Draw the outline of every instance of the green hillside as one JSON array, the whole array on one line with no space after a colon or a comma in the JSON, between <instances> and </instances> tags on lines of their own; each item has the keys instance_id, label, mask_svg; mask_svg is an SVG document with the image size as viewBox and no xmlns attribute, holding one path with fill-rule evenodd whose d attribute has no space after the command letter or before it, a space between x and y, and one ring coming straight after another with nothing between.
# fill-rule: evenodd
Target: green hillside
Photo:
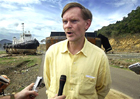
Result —
<instances>
[{"instance_id":1,"label":"green hillside","mask_svg":"<svg viewBox=\"0 0 140 99\"><path fill-rule=\"evenodd\" d=\"M127 17L123 17L123 20L122 21L118 21L114 24L111 24L107 26L102 27L100 30L96 31L95 32L99 34L102 34L108 37L113 37L117 35L131 34L132 35L138 33L140 33L140 6L139 6L135 9L137 10L132 10L128 15Z\"/></svg>"}]
</instances>

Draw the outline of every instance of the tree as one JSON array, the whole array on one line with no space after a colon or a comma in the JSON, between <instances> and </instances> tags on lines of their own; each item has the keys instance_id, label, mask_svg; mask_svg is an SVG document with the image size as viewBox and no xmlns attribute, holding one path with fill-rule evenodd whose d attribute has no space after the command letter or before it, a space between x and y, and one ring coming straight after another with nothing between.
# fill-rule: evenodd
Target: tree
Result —
<instances>
[{"instance_id":1,"label":"tree","mask_svg":"<svg viewBox=\"0 0 140 99\"><path fill-rule=\"evenodd\" d=\"M124 34L128 33L126 34L130 33L131 34L140 33L140 6L138 6L136 10L132 10L131 13L128 14L128 17L123 17L123 20L121 21L116 21L116 22L115 24L111 24L107 26L103 26L100 30L97 31L98 35L99 33L109 37L110 36L112 36Z\"/></svg>"}]
</instances>

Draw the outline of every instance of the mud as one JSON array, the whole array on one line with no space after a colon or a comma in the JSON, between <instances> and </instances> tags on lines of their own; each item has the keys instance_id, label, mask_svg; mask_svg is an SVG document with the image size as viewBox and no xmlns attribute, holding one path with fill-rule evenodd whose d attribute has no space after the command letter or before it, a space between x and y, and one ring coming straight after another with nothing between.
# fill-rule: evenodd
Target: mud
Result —
<instances>
[{"instance_id":1,"label":"mud","mask_svg":"<svg viewBox=\"0 0 140 99\"><path fill-rule=\"evenodd\" d=\"M40 63L35 62L37 63L35 63L31 66L30 67L26 66L26 65L31 61L28 60L24 61L15 65L12 65L12 62L11 65L7 66L5 63L5 66L0 66L1 67L0 70L0 75L7 75L10 80L10 85L6 88L4 92L5 92L6 95L11 93L15 93L21 90L31 83L35 81L38 74L38 69L40 65ZM16 58L25 57L29 57L27 56L18 55L16 56L9 56L12 57ZM42 56L39 55L35 57L39 58ZM5 57L10 57L8 56L2 56Z\"/></svg>"}]
</instances>

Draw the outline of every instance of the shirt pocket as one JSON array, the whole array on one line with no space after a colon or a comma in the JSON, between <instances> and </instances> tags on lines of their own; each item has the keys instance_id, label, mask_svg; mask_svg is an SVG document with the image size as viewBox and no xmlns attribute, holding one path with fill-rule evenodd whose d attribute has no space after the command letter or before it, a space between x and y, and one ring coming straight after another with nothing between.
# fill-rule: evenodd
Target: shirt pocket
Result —
<instances>
[{"instance_id":1,"label":"shirt pocket","mask_svg":"<svg viewBox=\"0 0 140 99\"><path fill-rule=\"evenodd\" d=\"M88 75L85 75L83 78L82 76L81 83L79 86L79 94L84 95L90 95L94 93L95 89L96 82L96 78Z\"/></svg>"}]
</instances>

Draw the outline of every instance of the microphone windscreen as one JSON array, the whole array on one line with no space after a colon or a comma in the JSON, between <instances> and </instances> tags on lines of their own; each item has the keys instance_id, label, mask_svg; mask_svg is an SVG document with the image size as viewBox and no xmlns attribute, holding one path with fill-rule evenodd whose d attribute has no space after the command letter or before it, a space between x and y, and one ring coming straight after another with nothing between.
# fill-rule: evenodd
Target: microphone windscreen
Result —
<instances>
[{"instance_id":1,"label":"microphone windscreen","mask_svg":"<svg viewBox=\"0 0 140 99\"><path fill-rule=\"evenodd\" d=\"M66 81L66 75L61 75L60 80L62 80Z\"/></svg>"}]
</instances>

